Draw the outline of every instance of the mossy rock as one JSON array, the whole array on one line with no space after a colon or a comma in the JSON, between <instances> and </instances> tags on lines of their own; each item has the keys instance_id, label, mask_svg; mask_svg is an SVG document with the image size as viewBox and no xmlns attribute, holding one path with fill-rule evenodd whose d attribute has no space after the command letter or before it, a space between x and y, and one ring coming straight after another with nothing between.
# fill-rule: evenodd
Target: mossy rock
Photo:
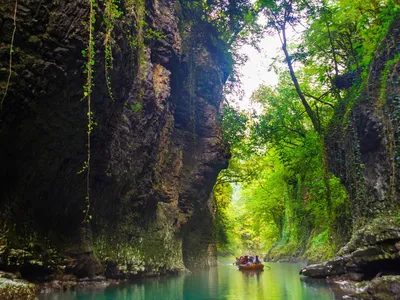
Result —
<instances>
[{"instance_id":1,"label":"mossy rock","mask_svg":"<svg viewBox=\"0 0 400 300\"><path fill-rule=\"evenodd\" d=\"M0 278L0 299L5 300L23 299L26 300L37 299L35 295L35 285L23 280L12 280L5 278Z\"/></svg>"},{"instance_id":2,"label":"mossy rock","mask_svg":"<svg viewBox=\"0 0 400 300\"><path fill-rule=\"evenodd\" d=\"M383 300L396 299L400 299L400 276L385 276L383 277L377 278L366 284L364 282L357 284L357 288L360 292L354 295L350 295L355 299L370 299Z\"/></svg>"},{"instance_id":3,"label":"mossy rock","mask_svg":"<svg viewBox=\"0 0 400 300\"><path fill-rule=\"evenodd\" d=\"M381 243L387 240L395 240L400 239L400 224L397 217L382 217L380 218L376 218L353 234L353 236L349 243L339 251L338 255L342 255L353 252L360 248L379 243Z\"/></svg>"}]
</instances>

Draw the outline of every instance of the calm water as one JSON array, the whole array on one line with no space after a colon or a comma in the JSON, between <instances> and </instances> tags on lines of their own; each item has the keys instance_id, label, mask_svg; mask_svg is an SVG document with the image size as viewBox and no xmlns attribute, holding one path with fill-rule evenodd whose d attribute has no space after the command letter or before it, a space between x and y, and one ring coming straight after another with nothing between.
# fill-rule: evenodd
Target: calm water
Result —
<instances>
[{"instance_id":1,"label":"calm water","mask_svg":"<svg viewBox=\"0 0 400 300\"><path fill-rule=\"evenodd\" d=\"M227 260L220 261L219 266L210 270L197 272L187 275L147 279L121 286L109 288L104 290L86 291L41 295L40 300L68 300L72 299L79 300L89 299L104 300L120 300L177 299L230 299L251 300L255 299L276 300L284 299L297 300L314 300L342 299L341 295L334 293L333 289L322 281L308 280L301 280L298 271L305 265L286 263L265 263L265 272L241 272Z\"/></svg>"}]
</instances>

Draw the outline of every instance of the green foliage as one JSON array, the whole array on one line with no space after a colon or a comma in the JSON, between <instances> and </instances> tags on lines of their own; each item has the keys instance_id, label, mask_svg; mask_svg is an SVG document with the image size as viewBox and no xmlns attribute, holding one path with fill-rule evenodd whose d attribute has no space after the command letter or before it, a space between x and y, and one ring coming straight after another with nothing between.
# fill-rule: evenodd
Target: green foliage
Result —
<instances>
[{"instance_id":1,"label":"green foliage","mask_svg":"<svg viewBox=\"0 0 400 300\"><path fill-rule=\"evenodd\" d=\"M213 195L215 199L216 203L215 231L216 232L217 246L220 253L231 253L232 251L231 247L233 235L233 217L232 206L231 202L233 190L229 183L223 183L215 186L213 190Z\"/></svg>"},{"instance_id":2,"label":"green foliage","mask_svg":"<svg viewBox=\"0 0 400 300\"><path fill-rule=\"evenodd\" d=\"M339 216L335 212L342 212L347 204L347 195L339 180L331 175L327 185L323 144L319 135L315 130L305 112L304 106L300 102L287 72L282 72L278 87L260 86L251 99L263 106L263 110L260 115L248 117L227 107L223 122L223 128L232 148L233 156L230 161L228 170L222 171L217 182L239 182L241 187L240 200L232 209L236 214L234 226L234 238L230 239L231 247L244 250L263 251L276 258L287 256L298 256L303 253L308 257L318 260L333 255L336 244L332 239L331 225ZM327 105L318 114L325 125L333 113L332 107ZM298 78L304 78L301 84L305 91L313 84L301 73ZM335 100L327 97L326 102Z\"/></svg>"},{"instance_id":3,"label":"green foliage","mask_svg":"<svg viewBox=\"0 0 400 300\"><path fill-rule=\"evenodd\" d=\"M203 6L205 13L205 19L216 27L221 36L222 40L226 41L231 46L234 42L238 45L245 42L257 45L254 43L261 34L261 29L255 20L258 12L251 3L251 1L245 0L226 1L222 0L208 0L203 2Z\"/></svg>"},{"instance_id":4,"label":"green foliage","mask_svg":"<svg viewBox=\"0 0 400 300\"><path fill-rule=\"evenodd\" d=\"M252 125L252 129L253 139L260 143L265 143L269 142L274 144L278 144L284 147L292 147L298 145L297 140L305 136L307 131L306 128L310 125L303 114L304 110L301 105L297 100L297 96L296 92L290 83L290 79L287 77L288 73L283 73L280 77L279 86L276 88L262 85L253 93L252 100L263 105L265 113L258 117L259 120Z\"/></svg>"},{"instance_id":5,"label":"green foliage","mask_svg":"<svg viewBox=\"0 0 400 300\"><path fill-rule=\"evenodd\" d=\"M265 154L252 157L241 163L241 167L257 165L257 170L247 179L241 181L240 199L237 205L231 210L236 212L234 238L231 242L237 249L268 252L277 258L283 255L289 256L303 254L308 244L308 252L304 255L318 259L326 258L333 254L336 244L332 240L330 223L340 216L336 212L341 213L347 204L347 194L337 178L332 176L330 187L334 213L330 215L328 207L327 190L324 178L324 168L322 163L322 145L316 132L312 131L295 140L301 145L297 147L287 147L287 140L280 144L275 143L274 139L268 142L269 148ZM319 236L322 232L329 237L323 239Z\"/></svg>"},{"instance_id":6,"label":"green foliage","mask_svg":"<svg viewBox=\"0 0 400 300\"><path fill-rule=\"evenodd\" d=\"M329 86L333 82L335 82L335 77L341 74L351 74L353 71L356 76L363 69L363 79L366 80L370 63L379 44L385 36L390 25L399 12L399 5L395 1L389 0L350 1L344 0L345 1L322 2L320 7L316 9L310 27L306 30L303 45L299 47L299 51L306 54L306 59L302 61L309 68L313 69L324 84Z\"/></svg>"},{"instance_id":7,"label":"green foliage","mask_svg":"<svg viewBox=\"0 0 400 300\"><path fill-rule=\"evenodd\" d=\"M137 113L141 111L143 107L141 103L137 103L135 104L131 104L129 107L131 111Z\"/></svg>"},{"instance_id":8,"label":"green foliage","mask_svg":"<svg viewBox=\"0 0 400 300\"><path fill-rule=\"evenodd\" d=\"M167 36L161 32L157 31L158 30L154 30L151 28L147 28L144 35L144 38L150 40L158 41L165 38Z\"/></svg>"},{"instance_id":9,"label":"green foliage","mask_svg":"<svg viewBox=\"0 0 400 300\"><path fill-rule=\"evenodd\" d=\"M256 46L255 42L261 34L261 27L256 23L257 11L250 0L236 0L232 1L218 0L180 0L181 4L188 19L198 19L211 25L218 33L219 38L225 42L231 48L235 42L237 44L242 44L245 42L249 42Z\"/></svg>"},{"instance_id":10,"label":"green foliage","mask_svg":"<svg viewBox=\"0 0 400 300\"><path fill-rule=\"evenodd\" d=\"M285 172L284 167L279 158L278 154L274 150L270 150L265 157L260 159L263 166L253 180L249 181L242 186L241 201L244 209L252 218L252 224L249 224L259 241L256 242L257 248L264 249L269 248L279 241L280 235L281 221L284 214L284 199L287 192L285 182Z\"/></svg>"},{"instance_id":11,"label":"green foliage","mask_svg":"<svg viewBox=\"0 0 400 300\"><path fill-rule=\"evenodd\" d=\"M106 83L108 91L110 97L114 102L113 91L112 93L110 71L113 67L113 63L112 44L113 44L112 35L111 35L115 25L116 20L122 15L122 11L119 10L119 0L105 0L104 7L104 21L106 29L105 37L104 41L105 53L105 61L104 63L105 67L105 71Z\"/></svg>"},{"instance_id":12,"label":"green foliage","mask_svg":"<svg viewBox=\"0 0 400 300\"><path fill-rule=\"evenodd\" d=\"M245 133L247 128L246 127L247 123L249 119L244 112L240 112L228 106L224 106L222 121L222 127L225 141L232 147L239 146L246 135Z\"/></svg>"}]
</instances>

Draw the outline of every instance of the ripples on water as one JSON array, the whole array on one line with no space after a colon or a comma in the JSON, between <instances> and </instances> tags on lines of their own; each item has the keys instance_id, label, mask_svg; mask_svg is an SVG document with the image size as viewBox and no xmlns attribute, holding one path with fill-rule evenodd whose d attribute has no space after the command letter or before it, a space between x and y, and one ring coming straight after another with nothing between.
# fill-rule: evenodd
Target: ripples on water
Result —
<instances>
[{"instance_id":1,"label":"ripples on water","mask_svg":"<svg viewBox=\"0 0 400 300\"><path fill-rule=\"evenodd\" d=\"M264 272L241 272L227 260L222 260L216 268L195 272L191 274L169 277L150 278L117 287L107 288L103 290L67 292L42 295L38 299L43 300L84 300L88 299L103 300L115 300L186 299L227 299L250 300L256 299L275 300L319 300L342 299L341 295L338 294L322 280L303 280L298 274L299 270L305 265L289 263L264 263L266 267Z\"/></svg>"}]
</instances>

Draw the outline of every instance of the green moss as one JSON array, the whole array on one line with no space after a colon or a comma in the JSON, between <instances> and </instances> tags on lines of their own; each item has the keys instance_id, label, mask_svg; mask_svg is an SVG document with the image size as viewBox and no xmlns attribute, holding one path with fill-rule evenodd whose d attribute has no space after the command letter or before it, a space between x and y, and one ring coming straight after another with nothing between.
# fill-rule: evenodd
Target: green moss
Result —
<instances>
[{"instance_id":1,"label":"green moss","mask_svg":"<svg viewBox=\"0 0 400 300\"><path fill-rule=\"evenodd\" d=\"M176 229L173 224L174 218L170 215L175 213L175 209L172 204L163 203L159 203L155 219L146 226L138 224L135 216L125 217L125 220L120 220L120 225L118 229L105 231L100 234L95 235L94 242L95 253L103 264L116 263L120 271L127 276L139 274L153 275L162 273L169 270L184 270L182 254L182 243L180 238L176 234ZM116 236L114 232L119 232Z\"/></svg>"},{"instance_id":2,"label":"green moss","mask_svg":"<svg viewBox=\"0 0 400 300\"><path fill-rule=\"evenodd\" d=\"M394 58L386 62L385 67L382 73L380 81L381 83L379 98L379 104L383 106L386 102L386 98L388 80L390 72L393 71L395 65L399 63L400 61L400 54L396 54Z\"/></svg>"},{"instance_id":3,"label":"green moss","mask_svg":"<svg viewBox=\"0 0 400 300\"><path fill-rule=\"evenodd\" d=\"M313 262L319 262L329 260L335 256L336 245L332 242L329 237L330 236L329 229L326 230L314 236L311 236L309 240L308 245L306 252L302 256L302 258L309 260Z\"/></svg>"},{"instance_id":4,"label":"green moss","mask_svg":"<svg viewBox=\"0 0 400 300\"><path fill-rule=\"evenodd\" d=\"M28 41L33 44L36 44L40 42L40 38L36 36L33 36L33 35L29 37Z\"/></svg>"},{"instance_id":5,"label":"green moss","mask_svg":"<svg viewBox=\"0 0 400 300\"><path fill-rule=\"evenodd\" d=\"M356 284L356 289L361 291L354 295L356 299L369 299L384 300L388 300L395 299L396 294L397 296L396 290L398 290L400 276L386 276L379 278L377 278L371 281L366 281Z\"/></svg>"}]
</instances>

